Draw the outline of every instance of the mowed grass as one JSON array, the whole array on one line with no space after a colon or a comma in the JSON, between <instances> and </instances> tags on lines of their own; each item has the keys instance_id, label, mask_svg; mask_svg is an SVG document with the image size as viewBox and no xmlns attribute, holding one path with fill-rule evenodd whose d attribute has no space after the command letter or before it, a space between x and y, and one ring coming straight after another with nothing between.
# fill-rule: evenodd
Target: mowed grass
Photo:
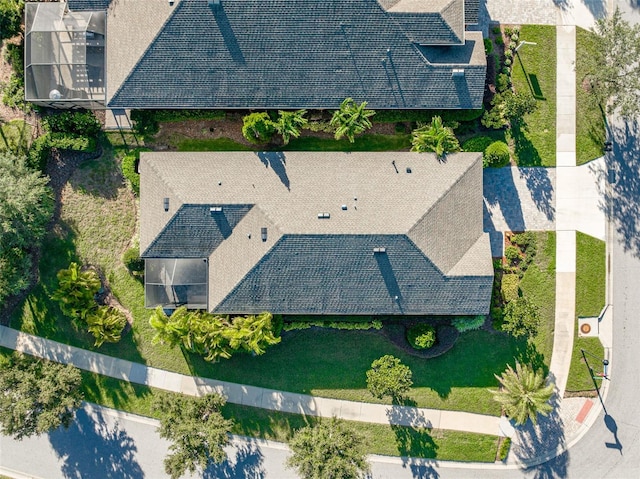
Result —
<instances>
[{"instance_id":1,"label":"mowed grass","mask_svg":"<svg viewBox=\"0 0 640 479\"><path fill-rule=\"evenodd\" d=\"M396 426L347 421L348 425L364 437L367 453L395 456L407 456L445 460L456 460L486 462L493 462L497 453L498 436L443 430ZM85 401L144 416L160 419L159 415L152 407L155 397L176 394L96 374L81 370L82 379L81 388ZM224 407L222 412L225 417L232 419L234 423L231 432L235 434L284 442L289 442L297 430L303 427L316 424L323 419L317 417L271 411L228 403ZM5 356L12 354L11 350L0 348L0 355Z\"/></svg>"},{"instance_id":2,"label":"mowed grass","mask_svg":"<svg viewBox=\"0 0 640 479\"><path fill-rule=\"evenodd\" d=\"M536 232L537 252L533 262L524 274L520 284L523 295L531 300L539 309L542 322L537 335L530 340L535 349L542 357L536 357L532 350L531 360L536 367L549 367L553 346L553 336L555 321L555 265L556 235L554 231L548 232Z\"/></svg>"},{"instance_id":3,"label":"mowed grass","mask_svg":"<svg viewBox=\"0 0 640 479\"><path fill-rule=\"evenodd\" d=\"M576 31L576 163L580 165L603 155L603 145L606 137L605 130L605 118L602 110L588 90L589 86L585 79L587 73L584 59L592 55L597 48L596 34L577 26Z\"/></svg>"},{"instance_id":4,"label":"mowed grass","mask_svg":"<svg viewBox=\"0 0 640 479\"><path fill-rule=\"evenodd\" d=\"M605 304L606 272L606 247L603 241L577 231L576 245L577 249L576 266L576 317L598 316ZM567 391L588 391L596 389L594 384L589 366L593 369L595 373L602 372L602 364L596 358L604 358L604 349L598 338L584 338L578 337L578 322L576 318L572 360L567 385ZM585 362L581 351L583 349L587 352L587 365Z\"/></svg>"},{"instance_id":5,"label":"mowed grass","mask_svg":"<svg viewBox=\"0 0 640 479\"><path fill-rule=\"evenodd\" d=\"M517 128L512 128L511 133L514 143L514 149L517 165L522 166L555 166L556 159L556 31L555 26L538 25L523 25L520 32L520 40L537 43L537 45L523 45L518 51L514 58L512 74L512 79L515 90L531 93L537 101L538 110L524 116L525 127Z\"/></svg>"}]
</instances>

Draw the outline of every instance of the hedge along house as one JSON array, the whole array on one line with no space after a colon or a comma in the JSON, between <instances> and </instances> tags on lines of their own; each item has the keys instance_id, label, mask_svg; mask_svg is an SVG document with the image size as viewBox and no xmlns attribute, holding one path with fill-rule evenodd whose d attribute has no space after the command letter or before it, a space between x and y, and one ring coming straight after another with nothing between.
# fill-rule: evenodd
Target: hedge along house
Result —
<instances>
[{"instance_id":1,"label":"hedge along house","mask_svg":"<svg viewBox=\"0 0 640 479\"><path fill-rule=\"evenodd\" d=\"M145 306L172 308L182 305L222 313L257 313L265 310L283 314L390 315L413 314L458 315L488 314L490 302L493 274L488 234L482 230L482 163L480 153L449 154L446 162L439 162L434 155L413 153L209 152L205 153L142 153L140 161L141 186L140 203L140 246L145 263Z\"/></svg>"},{"instance_id":2,"label":"hedge along house","mask_svg":"<svg viewBox=\"0 0 640 479\"><path fill-rule=\"evenodd\" d=\"M188 108L235 109L336 109L345 97L368 101L373 109L481 109L487 68L482 33L467 30L467 25L478 24L478 0L69 0L65 3L26 3L26 98L34 103L61 108L82 106L118 109ZM55 33L42 41L45 32Z\"/></svg>"}]
</instances>

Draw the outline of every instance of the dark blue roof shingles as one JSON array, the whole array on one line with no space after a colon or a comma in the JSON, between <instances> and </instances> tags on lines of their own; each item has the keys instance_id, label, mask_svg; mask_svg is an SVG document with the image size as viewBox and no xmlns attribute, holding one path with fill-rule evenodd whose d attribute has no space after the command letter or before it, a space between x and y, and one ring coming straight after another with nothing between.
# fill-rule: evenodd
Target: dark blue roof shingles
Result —
<instances>
[{"instance_id":1,"label":"dark blue roof shingles","mask_svg":"<svg viewBox=\"0 0 640 479\"><path fill-rule=\"evenodd\" d=\"M405 235L285 235L263 258L219 305L213 305L214 311L224 313L272 311L283 314L439 314L445 315L466 314L486 314L491 295L492 277L445 277ZM373 248L387 248L385 253L374 253Z\"/></svg>"},{"instance_id":2,"label":"dark blue roof shingles","mask_svg":"<svg viewBox=\"0 0 640 479\"><path fill-rule=\"evenodd\" d=\"M225 205L220 212L211 212L210 208L215 205L183 205L141 256L145 258L201 258L208 257L231 233L233 229L242 219L252 207L252 205Z\"/></svg>"},{"instance_id":3,"label":"dark blue roof shingles","mask_svg":"<svg viewBox=\"0 0 640 479\"><path fill-rule=\"evenodd\" d=\"M112 1L113 0L68 0L68 6L71 11L102 11L107 10Z\"/></svg>"},{"instance_id":4,"label":"dark blue roof shingles","mask_svg":"<svg viewBox=\"0 0 640 479\"><path fill-rule=\"evenodd\" d=\"M221 6L212 8L203 0L183 0L110 101L109 107L145 108L336 108L345 97L368 101L371 108L481 108L483 98L485 65L470 67L462 94L452 79L451 66L430 65L418 51L400 25L374 0L328 0L321 2L305 0L271 1L249 0L239 2L222 0Z\"/></svg>"}]
</instances>

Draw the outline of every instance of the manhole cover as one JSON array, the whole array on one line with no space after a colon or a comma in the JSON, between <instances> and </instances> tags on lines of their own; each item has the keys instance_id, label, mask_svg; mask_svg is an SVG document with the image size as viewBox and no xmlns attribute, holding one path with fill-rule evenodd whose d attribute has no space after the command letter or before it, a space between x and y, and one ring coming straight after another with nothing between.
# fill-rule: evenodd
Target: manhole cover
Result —
<instances>
[{"instance_id":1,"label":"manhole cover","mask_svg":"<svg viewBox=\"0 0 640 479\"><path fill-rule=\"evenodd\" d=\"M590 333L591 329L591 325L587 323L583 323L580 327L580 329L583 334L587 334Z\"/></svg>"}]
</instances>

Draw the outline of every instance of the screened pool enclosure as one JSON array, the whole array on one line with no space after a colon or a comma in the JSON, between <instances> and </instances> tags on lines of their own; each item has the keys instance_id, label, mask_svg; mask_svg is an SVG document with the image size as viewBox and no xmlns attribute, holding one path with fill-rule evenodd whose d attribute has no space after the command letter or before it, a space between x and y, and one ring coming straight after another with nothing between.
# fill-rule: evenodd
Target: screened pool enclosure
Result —
<instances>
[{"instance_id":1,"label":"screened pool enclosure","mask_svg":"<svg viewBox=\"0 0 640 479\"><path fill-rule=\"evenodd\" d=\"M25 3L25 100L38 104L60 108L95 108L104 107L106 95L105 90L105 48L106 12L71 12L66 9L66 3Z\"/></svg>"},{"instance_id":2,"label":"screened pool enclosure","mask_svg":"<svg viewBox=\"0 0 640 479\"><path fill-rule=\"evenodd\" d=\"M183 305L190 309L207 309L208 277L208 263L206 259L184 259L162 258L154 259L145 259L145 307L150 308L161 306L166 309L173 309Z\"/></svg>"}]
</instances>

